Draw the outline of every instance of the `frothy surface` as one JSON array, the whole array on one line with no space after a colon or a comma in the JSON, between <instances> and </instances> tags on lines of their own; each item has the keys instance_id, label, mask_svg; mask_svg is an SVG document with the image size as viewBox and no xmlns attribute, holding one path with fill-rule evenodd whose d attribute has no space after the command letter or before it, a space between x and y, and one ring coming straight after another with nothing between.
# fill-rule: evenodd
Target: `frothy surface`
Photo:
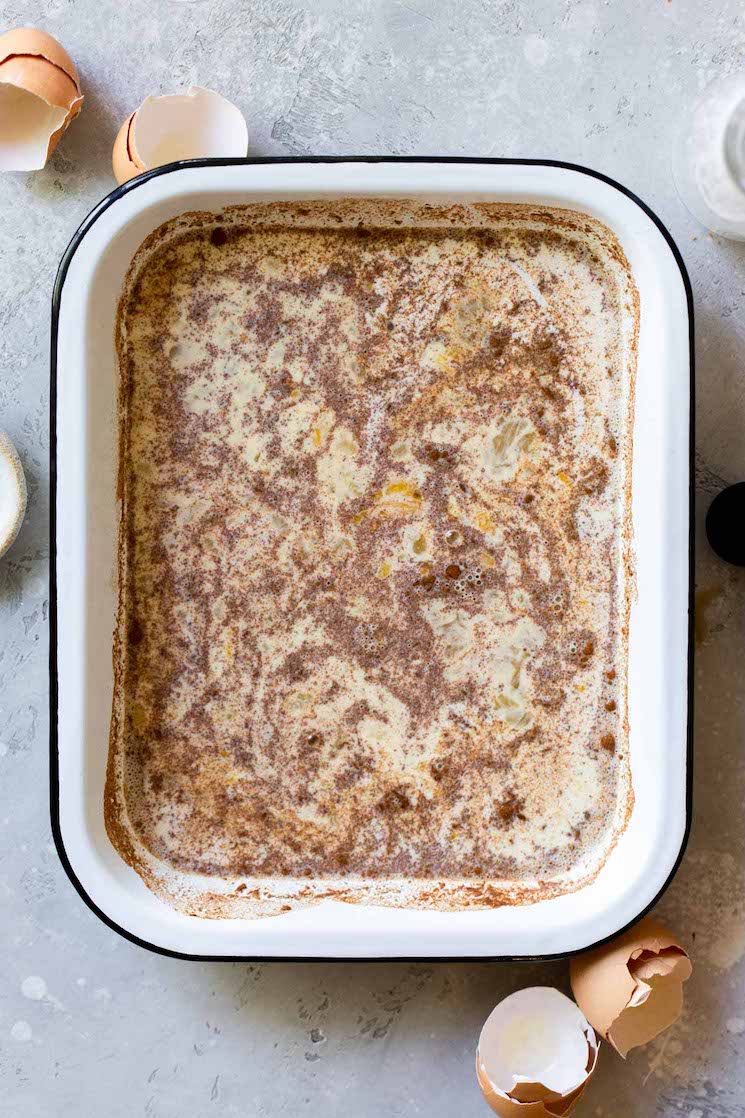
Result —
<instances>
[{"instance_id":1,"label":"frothy surface","mask_svg":"<svg viewBox=\"0 0 745 1118\"><path fill-rule=\"evenodd\" d=\"M119 744L122 789L130 826L146 850L173 869L232 878L316 880L364 891L397 880L429 882L443 904L467 902L468 886L487 904L522 889L547 893L598 870L629 799L625 691L626 534L630 440L628 424L636 317L635 294L621 252L601 225L566 213L491 206L424 212L431 227L400 225L400 205L350 202L338 207L277 205L232 212L219 227L199 218L151 243L122 308L124 550Z\"/></svg>"}]
</instances>

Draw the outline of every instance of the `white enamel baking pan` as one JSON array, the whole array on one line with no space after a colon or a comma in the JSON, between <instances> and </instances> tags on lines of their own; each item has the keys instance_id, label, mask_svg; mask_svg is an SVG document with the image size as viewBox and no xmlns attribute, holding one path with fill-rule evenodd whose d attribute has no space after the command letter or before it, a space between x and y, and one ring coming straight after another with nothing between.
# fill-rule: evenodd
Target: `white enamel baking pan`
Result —
<instances>
[{"instance_id":1,"label":"white enamel baking pan","mask_svg":"<svg viewBox=\"0 0 745 1118\"><path fill-rule=\"evenodd\" d=\"M690 287L676 246L656 216L623 187L596 173L568 165L531 161L438 159L321 159L200 161L166 166L132 181L106 197L80 227L61 261L54 297L52 334L51 803L53 827L60 858L82 898L107 924L131 940L163 953L196 958L536 958L575 952L601 942L637 919L662 894L682 855L690 820L691 568L692 312ZM632 609L630 636L630 750L635 806L628 827L596 879L577 892L535 904L456 913L420 912L329 903L259 920L211 920L178 914L157 899L111 847L104 828L103 800L113 679L112 644L116 605L115 565L117 536L114 319L122 281L135 250L153 229L183 211L278 199L326 198L345 195L427 197L437 201L479 200L541 203L581 210L605 222L617 235L631 264L640 295L641 317L634 430L633 527L638 593Z\"/></svg>"}]
</instances>

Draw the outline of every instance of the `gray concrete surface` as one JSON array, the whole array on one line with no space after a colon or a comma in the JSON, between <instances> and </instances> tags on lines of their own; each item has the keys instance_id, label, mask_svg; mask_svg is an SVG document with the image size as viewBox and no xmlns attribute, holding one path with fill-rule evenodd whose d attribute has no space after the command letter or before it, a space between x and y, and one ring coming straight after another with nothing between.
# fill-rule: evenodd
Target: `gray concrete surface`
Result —
<instances>
[{"instance_id":1,"label":"gray concrete surface","mask_svg":"<svg viewBox=\"0 0 745 1118\"><path fill-rule=\"evenodd\" d=\"M659 909L690 944L695 964L683 1018L663 1039L623 1062L607 1051L579 1113L606 1118L732 1118L745 1112L745 789L743 693L745 572L727 569L709 553L699 526L711 498L724 482L745 477L745 249L706 236L678 203L670 176L670 137L688 101L709 79L745 65L745 11L737 0L244 0L0 0L0 29L33 22L59 37L80 66L87 100L83 111L44 172L0 178L0 421L19 446L30 483L30 511L17 543L0 566L0 1114L12 1118L220 1118L285 1114L439 1116L486 1114L473 1077L473 1053L480 1024L498 998L523 984L566 982L565 965L200 965L160 958L119 939L82 905L65 877L51 842L47 802L47 718L49 302L57 262L76 225L112 184L108 158L117 126L145 95L196 81L222 90L244 108L254 153L433 153L556 157L588 164L625 182L653 206L675 234L692 275L697 305L699 590L695 818L687 860Z\"/></svg>"}]
</instances>

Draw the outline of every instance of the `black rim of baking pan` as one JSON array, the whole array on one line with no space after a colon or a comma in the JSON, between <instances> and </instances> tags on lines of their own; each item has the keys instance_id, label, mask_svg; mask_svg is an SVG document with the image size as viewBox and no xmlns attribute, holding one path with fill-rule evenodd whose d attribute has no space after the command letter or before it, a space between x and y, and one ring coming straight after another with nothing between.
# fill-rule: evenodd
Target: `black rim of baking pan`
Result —
<instances>
[{"instance_id":1,"label":"black rim of baking pan","mask_svg":"<svg viewBox=\"0 0 745 1118\"><path fill-rule=\"evenodd\" d=\"M51 824L56 849L69 879L86 905L104 924L134 944L166 957L205 962L377 962L384 963L407 962L536 962L556 960L589 951L615 938L633 925L657 904L676 874L686 850L692 822L693 753L693 616L695 536L694 504L695 398L694 318L692 288L683 259L670 232L654 211L628 188L601 172L560 160L447 156L369 156L328 156L213 158L178 161L153 169L114 189L94 207L76 230L61 259L53 289L50 358L50 607L49 634L50 726L50 802ZM61 296L71 260L91 226L117 200L156 177L185 168L256 165L336 164L361 163L542 166L569 170L602 181L630 199L650 218L667 242L681 274L687 300L690 364L689 489L689 557L686 765L686 824L678 855L668 877L656 896L631 920L611 934L578 950L539 955L391 956L270 956L189 954L145 941L111 919L90 897L74 871L66 851L60 827L59 792L57 629L56 510L57 470L57 346Z\"/></svg>"}]
</instances>

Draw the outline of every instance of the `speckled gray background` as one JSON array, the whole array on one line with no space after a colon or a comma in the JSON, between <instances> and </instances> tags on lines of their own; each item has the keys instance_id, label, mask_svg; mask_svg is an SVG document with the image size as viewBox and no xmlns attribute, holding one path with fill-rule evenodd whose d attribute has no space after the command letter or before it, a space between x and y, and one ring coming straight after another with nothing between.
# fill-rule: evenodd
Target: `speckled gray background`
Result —
<instances>
[{"instance_id":1,"label":"speckled gray background","mask_svg":"<svg viewBox=\"0 0 745 1118\"><path fill-rule=\"evenodd\" d=\"M29 479L30 512L17 542L0 566L0 1115L15 1118L213 1118L314 1113L332 1116L487 1115L473 1076L473 1053L480 1024L498 998L523 984L566 982L565 966L409 965L199 965L159 958L116 937L81 903L61 869L51 839L47 800L47 717L49 304L56 263L80 220L112 185L109 154L118 125L145 95L196 81L219 89L239 103L248 118L252 153L424 153L555 157L587 164L620 179L649 202L675 234L691 273L697 303L699 380L697 481L699 522L722 482L745 478L745 249L706 236L678 203L670 177L670 137L688 101L709 79L745 66L745 13L739 0L300 0L0 0L0 29L33 22L58 36L80 66L86 105L45 172L0 178L0 422L18 445ZM745 1112L745 713L743 698L745 572L727 569L710 554L699 530L695 821L688 856L660 909L691 947L695 965L682 1019L664 1038L624 1062L607 1051L579 1112L609 1118L732 1118Z\"/></svg>"}]
</instances>

